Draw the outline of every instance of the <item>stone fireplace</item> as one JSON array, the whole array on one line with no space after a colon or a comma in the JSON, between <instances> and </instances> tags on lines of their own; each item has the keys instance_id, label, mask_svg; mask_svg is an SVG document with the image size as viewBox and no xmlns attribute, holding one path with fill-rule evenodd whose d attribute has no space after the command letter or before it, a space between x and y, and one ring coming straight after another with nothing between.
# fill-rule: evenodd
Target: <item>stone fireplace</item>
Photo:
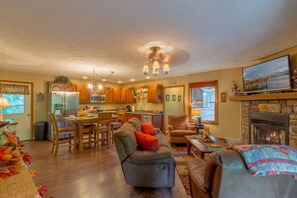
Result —
<instances>
[{"instance_id":1,"label":"stone fireplace","mask_svg":"<svg viewBox=\"0 0 297 198\"><path fill-rule=\"evenodd\" d=\"M249 112L249 143L252 144L272 144L285 145L289 145L289 114L278 113L262 112Z\"/></svg>"},{"instance_id":2,"label":"stone fireplace","mask_svg":"<svg viewBox=\"0 0 297 198\"><path fill-rule=\"evenodd\" d=\"M271 144L285 144L297 148L297 100L285 99L279 100L261 100L241 101L241 117L242 122L241 123L242 139L241 143L246 144L252 143Z\"/></svg>"}]
</instances>

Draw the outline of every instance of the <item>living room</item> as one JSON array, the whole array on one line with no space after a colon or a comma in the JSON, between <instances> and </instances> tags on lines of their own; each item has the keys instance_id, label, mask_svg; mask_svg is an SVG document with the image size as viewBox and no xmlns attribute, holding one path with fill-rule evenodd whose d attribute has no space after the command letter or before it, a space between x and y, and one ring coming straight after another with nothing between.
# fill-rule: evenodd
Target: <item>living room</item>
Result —
<instances>
[{"instance_id":1,"label":"living room","mask_svg":"<svg viewBox=\"0 0 297 198\"><path fill-rule=\"evenodd\" d=\"M150 85L163 85L162 104L118 103L98 103L104 109L115 109L120 106L136 106L136 110L162 112L164 119L168 116L165 105L166 95L164 91L168 88L178 86L183 87L183 114L191 116L190 84L217 80L217 123L213 124L201 121L214 137L223 137L231 145L245 144L249 141L244 101L256 101L249 108L259 107L256 103L275 104L278 99L281 106L284 100L295 101L297 98L273 99L249 100L237 98L232 90L234 82L239 82L241 92L243 88L242 75L243 68L286 55L290 57L291 74L297 63L297 45L294 3L288 1L278 2L253 2L244 6L237 2L229 2L225 5L215 0L216 6L211 3L171 2L163 2L139 3L128 1L126 5L108 2L101 3L89 2L84 4L77 2L70 6L71 2L42 4L33 1L29 3L0 3L1 16L0 25L5 28L0 30L1 46L0 83L31 83L32 104L30 138L34 138L34 123L48 120L47 107L48 82L53 81L56 76L68 76L72 84L85 86L92 81L92 72L95 67L95 76L99 82L101 78L109 76L110 71L115 71L107 82L103 82L104 86L114 88L131 88L146 87ZM34 183L45 183L49 189L47 196L61 197L69 195L76 197L102 196L143 197L184 197L188 196L177 174L175 180L175 187L170 189L164 188L152 189L134 188L126 184L115 146L110 150L103 147L102 150L86 149L81 153L68 152L67 147L61 147L56 158L49 153L53 142L47 141L43 142L25 141L27 151L33 156L32 167L38 172ZM149 42L159 40L176 47L171 54L172 58L168 75L160 74L155 78L145 79L142 63L148 59L147 54L139 53L138 48ZM297 142L294 117L290 130L290 147L297 148ZM166 134L168 120L163 120L163 130ZM81 103L80 107L93 106L93 103ZM295 110L290 113L295 115L296 103L289 106ZM134 19L141 16L141 9L145 14L141 20ZM19 124L14 127L21 131L23 126ZM98 175L98 181L94 181L92 174ZM75 171L76 165L84 171ZM38 94L45 97L38 101ZM89 79L82 79L82 75L87 75ZM63 13L69 7L70 12ZM270 5L273 12L267 10ZM211 10L212 16L205 10ZM97 8L99 13L93 15ZM78 72L72 75L71 70ZM135 14L129 13L131 8ZM248 23L249 18L254 23ZM130 82L130 77L136 80ZM160 30L155 32L151 28ZM93 36L100 33L100 37ZM195 19L190 19L193 14ZM61 29L58 33L55 29ZM65 183L71 183L70 187ZM4 113L4 118L8 118Z\"/></svg>"}]
</instances>

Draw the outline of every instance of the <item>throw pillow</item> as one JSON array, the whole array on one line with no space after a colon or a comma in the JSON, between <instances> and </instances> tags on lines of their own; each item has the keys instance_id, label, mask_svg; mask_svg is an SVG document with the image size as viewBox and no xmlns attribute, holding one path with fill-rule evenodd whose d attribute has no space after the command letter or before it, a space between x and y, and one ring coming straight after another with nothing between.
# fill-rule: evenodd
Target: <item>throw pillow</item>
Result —
<instances>
[{"instance_id":1,"label":"throw pillow","mask_svg":"<svg viewBox=\"0 0 297 198\"><path fill-rule=\"evenodd\" d=\"M156 135L157 133L153 125L151 124L153 123L148 122L150 123L142 123L141 125L141 129L143 133L150 135Z\"/></svg>"},{"instance_id":2,"label":"throw pillow","mask_svg":"<svg viewBox=\"0 0 297 198\"><path fill-rule=\"evenodd\" d=\"M144 134L135 130L134 133L138 144L142 150L158 150L159 148L158 139L156 137L146 134Z\"/></svg>"}]
</instances>

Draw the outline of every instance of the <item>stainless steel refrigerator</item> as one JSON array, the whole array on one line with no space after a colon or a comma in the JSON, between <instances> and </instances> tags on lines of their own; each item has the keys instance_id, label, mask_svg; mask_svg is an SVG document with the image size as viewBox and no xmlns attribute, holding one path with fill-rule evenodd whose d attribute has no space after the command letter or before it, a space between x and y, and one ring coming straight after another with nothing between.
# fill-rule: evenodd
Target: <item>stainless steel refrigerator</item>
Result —
<instances>
[{"instance_id":1,"label":"stainless steel refrigerator","mask_svg":"<svg viewBox=\"0 0 297 198\"><path fill-rule=\"evenodd\" d=\"M48 100L48 113L54 113L58 124L58 127L67 127L67 123L64 123L62 120L63 117L66 117L70 115L76 115L76 110L79 109L79 92L64 92L58 91L56 92L48 93L47 102ZM49 125L48 138L53 141L53 127L50 121L49 116L47 116Z\"/></svg>"}]
</instances>

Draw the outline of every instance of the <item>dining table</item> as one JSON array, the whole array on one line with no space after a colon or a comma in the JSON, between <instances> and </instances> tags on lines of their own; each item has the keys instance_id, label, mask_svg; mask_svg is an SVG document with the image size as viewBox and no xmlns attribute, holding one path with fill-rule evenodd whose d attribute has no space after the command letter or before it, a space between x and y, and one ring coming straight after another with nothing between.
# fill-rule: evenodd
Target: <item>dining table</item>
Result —
<instances>
[{"instance_id":1,"label":"dining table","mask_svg":"<svg viewBox=\"0 0 297 198\"><path fill-rule=\"evenodd\" d=\"M97 123L98 117L97 113L92 115L88 115L76 117L76 116L63 117L63 121L64 121L67 123L74 125L76 130L76 137L78 138L74 138L77 140L76 144L78 145L78 149L81 153L84 149L83 139L84 133L84 125L90 124ZM111 131L110 124L108 125L107 142L108 146L111 145ZM121 117L117 115L116 114L112 114L112 118L110 122L119 120ZM75 149L77 148L75 145Z\"/></svg>"}]
</instances>

